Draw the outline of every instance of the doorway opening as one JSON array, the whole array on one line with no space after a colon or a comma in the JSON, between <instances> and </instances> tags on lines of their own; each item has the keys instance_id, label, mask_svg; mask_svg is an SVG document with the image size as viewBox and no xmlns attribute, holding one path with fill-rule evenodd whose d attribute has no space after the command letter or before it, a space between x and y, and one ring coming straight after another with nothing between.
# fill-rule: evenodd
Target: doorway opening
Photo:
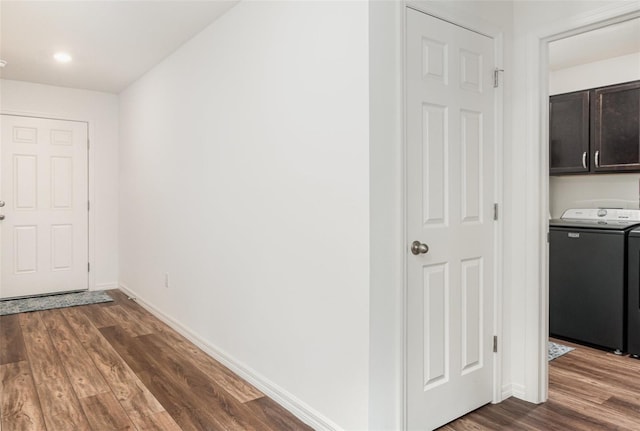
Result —
<instances>
[{"instance_id":1,"label":"doorway opening","mask_svg":"<svg viewBox=\"0 0 640 431\"><path fill-rule=\"evenodd\" d=\"M549 249L545 253L548 314L547 335L565 340L569 346L592 346L626 355L627 341L627 253L626 236L640 213L640 154L628 154L618 146L626 132L618 126L616 144L605 147L602 138L607 133L604 121L609 114L624 119L624 109L608 114L622 99L618 96L634 92L632 98L637 98L640 86L640 20L638 11L593 24L589 28L575 29L541 40L541 58L544 66L541 71L541 85L547 103L543 104L541 137L546 137L542 149L547 149L548 158L543 157L543 176L546 180L546 200L549 222L545 223L548 233ZM567 238L576 239L570 246L577 247L569 260L581 253L588 253L586 242L577 244L591 234L596 242L609 235L595 236L595 230L589 230L588 221L592 214L584 210L591 210L602 226L610 219L631 219L625 226L621 224L610 231L597 231L605 234L616 232L620 238L615 253L606 253L614 261L603 264L590 279L598 278L600 271L616 271L617 276L607 276L607 291L600 290L604 297L593 303L594 312L575 309L578 299L571 300L571 283L575 284L575 273L558 250L567 243ZM595 327L586 332L579 322L582 312ZM543 392L543 400L554 388L555 380L551 379ZM616 323L607 328L596 323L599 312L607 325L615 319ZM619 312L604 311L604 302ZM582 286L583 299L592 295ZM585 226L564 228L573 222ZM546 360L541 369L549 375ZM634 136L628 140L638 140L637 126ZM615 94L614 98L607 99L607 94ZM605 150L608 160L602 159ZM566 210L581 209L577 213ZM598 288L594 282L594 296Z\"/></svg>"}]
</instances>

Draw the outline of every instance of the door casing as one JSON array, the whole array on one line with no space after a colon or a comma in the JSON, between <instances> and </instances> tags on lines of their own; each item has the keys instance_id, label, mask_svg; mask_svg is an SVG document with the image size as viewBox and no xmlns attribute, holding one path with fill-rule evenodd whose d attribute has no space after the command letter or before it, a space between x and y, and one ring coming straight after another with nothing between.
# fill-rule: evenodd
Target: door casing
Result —
<instances>
[{"instance_id":1,"label":"door casing","mask_svg":"<svg viewBox=\"0 0 640 431\"><path fill-rule=\"evenodd\" d=\"M530 215L534 220L524 222L525 226L534 225L538 234L527 238L527 252L525 260L536 263L533 271L537 279L529 280L525 288L527 297L536 299L527 310L534 318L527 320L524 337L526 341L525 351L530 353L525 355L524 374L526 378L523 397L529 401L539 403L546 401L548 397L548 363L547 358L549 290L548 274L549 256L547 240L549 205L549 167L548 144L549 114L548 63L549 43L578 34L604 27L627 20L640 17L640 5L635 1L627 4L616 4L551 24L527 35L526 40L526 52L527 62L535 72L525 79L524 86L527 90L527 100L531 101L531 113L526 119L526 130L530 131L524 144L530 149L526 162L533 166L526 171L526 183L529 187L523 194L536 197L531 206L539 210Z\"/></svg>"}]
</instances>

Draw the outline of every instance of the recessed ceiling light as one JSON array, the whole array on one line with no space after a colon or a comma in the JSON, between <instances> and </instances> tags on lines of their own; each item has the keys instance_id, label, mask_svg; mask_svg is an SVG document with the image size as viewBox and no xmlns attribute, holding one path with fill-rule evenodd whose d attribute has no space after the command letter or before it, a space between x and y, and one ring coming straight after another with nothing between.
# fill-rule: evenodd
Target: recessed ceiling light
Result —
<instances>
[{"instance_id":1,"label":"recessed ceiling light","mask_svg":"<svg viewBox=\"0 0 640 431\"><path fill-rule=\"evenodd\" d=\"M58 52L53 56L56 61L60 63L67 63L71 61L72 59L71 55L65 52Z\"/></svg>"},{"instance_id":2,"label":"recessed ceiling light","mask_svg":"<svg viewBox=\"0 0 640 431\"><path fill-rule=\"evenodd\" d=\"M3 60L0 59L0 68L4 68L7 64L7 61Z\"/></svg>"}]
</instances>

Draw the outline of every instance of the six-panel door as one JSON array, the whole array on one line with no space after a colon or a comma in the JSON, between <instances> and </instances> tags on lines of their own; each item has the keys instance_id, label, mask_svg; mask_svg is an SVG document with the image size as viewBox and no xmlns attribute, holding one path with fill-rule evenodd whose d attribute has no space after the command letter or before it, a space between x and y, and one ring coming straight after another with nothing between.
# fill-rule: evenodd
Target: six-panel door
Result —
<instances>
[{"instance_id":1,"label":"six-panel door","mask_svg":"<svg viewBox=\"0 0 640 431\"><path fill-rule=\"evenodd\" d=\"M0 288L0 297L5 298L88 289L88 201L87 124L83 122L66 121L8 115L2 114L0 200L5 203L0 212L5 217L0 222L1 259Z\"/></svg>"},{"instance_id":2,"label":"six-panel door","mask_svg":"<svg viewBox=\"0 0 640 431\"><path fill-rule=\"evenodd\" d=\"M433 429L491 401L493 385L494 252L495 248L493 210L495 178L495 90L493 86L494 44L492 39L411 9L407 9L407 236L407 420L409 429ZM427 253L415 255L409 250L413 240L430 246Z\"/></svg>"}]
</instances>

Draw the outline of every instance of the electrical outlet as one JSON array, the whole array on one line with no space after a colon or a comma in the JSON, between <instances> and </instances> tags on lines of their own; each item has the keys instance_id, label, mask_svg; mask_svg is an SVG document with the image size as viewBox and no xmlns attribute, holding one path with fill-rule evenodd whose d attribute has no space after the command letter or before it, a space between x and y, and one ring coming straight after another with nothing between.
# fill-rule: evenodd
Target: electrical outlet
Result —
<instances>
[{"instance_id":1,"label":"electrical outlet","mask_svg":"<svg viewBox=\"0 0 640 431\"><path fill-rule=\"evenodd\" d=\"M169 288L170 285L169 280L169 275L170 274L166 273L165 272L164 279L165 288Z\"/></svg>"}]
</instances>

